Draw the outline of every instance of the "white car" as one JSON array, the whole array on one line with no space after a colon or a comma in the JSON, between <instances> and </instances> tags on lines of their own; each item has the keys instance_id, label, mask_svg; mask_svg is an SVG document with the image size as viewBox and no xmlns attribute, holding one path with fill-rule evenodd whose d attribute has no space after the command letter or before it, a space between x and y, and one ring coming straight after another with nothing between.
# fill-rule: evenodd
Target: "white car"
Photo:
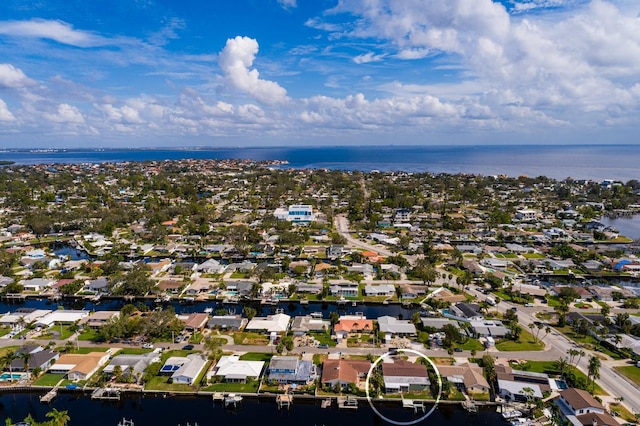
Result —
<instances>
[{"instance_id":1,"label":"white car","mask_svg":"<svg viewBox=\"0 0 640 426\"><path fill-rule=\"evenodd\" d=\"M153 349L154 347L154 345L150 343L144 343L142 347L146 349Z\"/></svg>"}]
</instances>

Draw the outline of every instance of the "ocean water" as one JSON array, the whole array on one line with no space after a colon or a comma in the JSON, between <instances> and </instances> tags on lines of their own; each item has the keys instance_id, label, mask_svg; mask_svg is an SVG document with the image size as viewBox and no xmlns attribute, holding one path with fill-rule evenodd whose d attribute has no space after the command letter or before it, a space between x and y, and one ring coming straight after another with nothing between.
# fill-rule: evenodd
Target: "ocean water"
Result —
<instances>
[{"instance_id":1,"label":"ocean water","mask_svg":"<svg viewBox=\"0 0 640 426\"><path fill-rule=\"evenodd\" d=\"M485 175L532 176L546 176L557 179L615 179L625 181L640 178L638 163L640 159L640 149L632 145L569 145L561 146L543 145L539 146L525 145L497 146L356 146L294 147L159 149L72 150L60 151L0 151L0 160L14 161L18 164L87 163L182 159L222 159L287 160L290 168L321 168L342 170L427 172L436 173L468 173Z\"/></svg>"},{"instance_id":2,"label":"ocean water","mask_svg":"<svg viewBox=\"0 0 640 426\"><path fill-rule=\"evenodd\" d=\"M616 229L621 233L619 234L626 236L635 240L640 238L640 215L634 215L636 216L614 218L604 217L600 219L600 222L608 226L614 227Z\"/></svg>"},{"instance_id":3,"label":"ocean water","mask_svg":"<svg viewBox=\"0 0 640 426\"><path fill-rule=\"evenodd\" d=\"M334 400L333 407L321 409L319 401L303 401L294 399L291 409L278 410L274 397L267 400L244 399L236 410L225 409L220 402L214 403L209 396L174 396L165 398L158 396L127 397L115 402L109 401L93 401L86 395L62 393L49 405L40 404L37 393L20 393L12 395L4 394L0 395L0 419L10 418L15 422L23 420L30 412L38 422L46 420L45 414L53 408L60 410L67 410L71 420L69 426L89 425L94 426L116 426L123 418L134 421L135 426L163 426L192 425L207 426L211 425L222 426L256 425L265 426L380 426L389 424L377 416L366 403L360 403L357 410L337 410ZM504 419L493 409L469 414L458 406L446 405L441 404L430 416L418 424L447 424L451 426L479 426L504 424ZM418 419L422 414L415 415L412 411L395 406L378 409L388 419L400 422L409 422Z\"/></svg>"}]
</instances>

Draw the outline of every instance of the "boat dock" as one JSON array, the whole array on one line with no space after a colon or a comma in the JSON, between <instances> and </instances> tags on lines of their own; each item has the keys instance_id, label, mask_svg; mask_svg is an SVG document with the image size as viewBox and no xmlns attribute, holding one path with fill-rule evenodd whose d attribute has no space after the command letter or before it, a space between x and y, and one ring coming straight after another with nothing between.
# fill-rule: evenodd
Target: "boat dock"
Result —
<instances>
[{"instance_id":1,"label":"boat dock","mask_svg":"<svg viewBox=\"0 0 640 426\"><path fill-rule=\"evenodd\" d=\"M56 386L44 395L40 397L40 402L46 404L50 403L55 399L57 395L57 391L58 387Z\"/></svg>"},{"instance_id":2,"label":"boat dock","mask_svg":"<svg viewBox=\"0 0 640 426\"><path fill-rule=\"evenodd\" d=\"M219 401L223 402L225 398L223 393L219 392L215 392L212 396L212 398L214 402Z\"/></svg>"},{"instance_id":3,"label":"boat dock","mask_svg":"<svg viewBox=\"0 0 640 426\"><path fill-rule=\"evenodd\" d=\"M278 409L283 409L281 408L285 407L289 409L293 402L293 396L294 395L286 393L288 394L281 394L276 396L276 402L278 406Z\"/></svg>"},{"instance_id":4,"label":"boat dock","mask_svg":"<svg viewBox=\"0 0 640 426\"><path fill-rule=\"evenodd\" d=\"M240 395L229 393L224 399L224 406L227 407L231 406L233 408L237 408L238 404L242 401L243 397Z\"/></svg>"},{"instance_id":5,"label":"boat dock","mask_svg":"<svg viewBox=\"0 0 640 426\"><path fill-rule=\"evenodd\" d=\"M120 390L112 388L98 388L93 391L91 395L91 399L104 400L120 400Z\"/></svg>"},{"instance_id":6,"label":"boat dock","mask_svg":"<svg viewBox=\"0 0 640 426\"><path fill-rule=\"evenodd\" d=\"M330 407L332 403L332 399L331 398L327 398L323 400L322 400L321 404L321 408L326 408Z\"/></svg>"},{"instance_id":7,"label":"boat dock","mask_svg":"<svg viewBox=\"0 0 640 426\"><path fill-rule=\"evenodd\" d=\"M356 398L347 396L348 397L338 397L337 400L338 408L341 409L357 409L358 407L358 401Z\"/></svg>"},{"instance_id":8,"label":"boat dock","mask_svg":"<svg viewBox=\"0 0 640 426\"><path fill-rule=\"evenodd\" d=\"M476 402L470 399L468 399L462 402L462 407L468 412L473 413L477 413L477 407Z\"/></svg>"},{"instance_id":9,"label":"boat dock","mask_svg":"<svg viewBox=\"0 0 640 426\"><path fill-rule=\"evenodd\" d=\"M410 408L414 410L414 413L423 412L421 413L426 413L426 408L423 401L416 401L409 399L404 399L403 397L402 402L403 408Z\"/></svg>"}]
</instances>

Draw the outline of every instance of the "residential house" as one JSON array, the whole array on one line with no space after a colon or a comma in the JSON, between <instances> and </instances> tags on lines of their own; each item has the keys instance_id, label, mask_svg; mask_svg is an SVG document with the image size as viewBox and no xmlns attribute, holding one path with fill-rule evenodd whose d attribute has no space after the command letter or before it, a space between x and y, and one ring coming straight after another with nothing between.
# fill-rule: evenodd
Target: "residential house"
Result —
<instances>
[{"instance_id":1,"label":"residential house","mask_svg":"<svg viewBox=\"0 0 640 426\"><path fill-rule=\"evenodd\" d=\"M221 264L220 262L215 259L209 259L201 264L196 266L196 271L201 273L216 274L220 274L224 272L227 266Z\"/></svg>"},{"instance_id":2,"label":"residential house","mask_svg":"<svg viewBox=\"0 0 640 426\"><path fill-rule=\"evenodd\" d=\"M40 327L47 328L55 324L71 324L76 323L84 318L89 317L90 311L86 310L74 310L58 309L60 310L53 311L37 319L35 324Z\"/></svg>"},{"instance_id":3,"label":"residential house","mask_svg":"<svg viewBox=\"0 0 640 426\"><path fill-rule=\"evenodd\" d=\"M160 362L160 354L156 352L149 352L151 353L137 354L120 354L113 357L107 366L103 370L104 373L111 375L113 374L117 366L119 366L124 377L133 377L138 382L148 367L153 363Z\"/></svg>"},{"instance_id":4,"label":"residential house","mask_svg":"<svg viewBox=\"0 0 640 426\"><path fill-rule=\"evenodd\" d=\"M604 406L586 391L574 388L570 388L560 392L560 396L554 401L559 408L562 414L572 426L618 426L619 422L606 412Z\"/></svg>"},{"instance_id":5,"label":"residential house","mask_svg":"<svg viewBox=\"0 0 640 426\"><path fill-rule=\"evenodd\" d=\"M205 327L209 319L209 315L205 313L192 313L184 318L185 324L185 329L189 331L202 331Z\"/></svg>"},{"instance_id":6,"label":"residential house","mask_svg":"<svg viewBox=\"0 0 640 426\"><path fill-rule=\"evenodd\" d=\"M382 368L385 390L386 393L400 393L414 391L422 391L428 388L430 383L426 366L403 360L395 360L394 362L382 363Z\"/></svg>"},{"instance_id":7,"label":"residential house","mask_svg":"<svg viewBox=\"0 0 640 426\"><path fill-rule=\"evenodd\" d=\"M22 282L25 291L40 292L52 286L56 281L44 278L34 278L32 279L27 279Z\"/></svg>"},{"instance_id":8,"label":"residential house","mask_svg":"<svg viewBox=\"0 0 640 426\"><path fill-rule=\"evenodd\" d=\"M343 255L344 254L348 253L348 252L343 245L331 245L327 250L327 257L330 259L335 259Z\"/></svg>"},{"instance_id":9,"label":"residential house","mask_svg":"<svg viewBox=\"0 0 640 426\"><path fill-rule=\"evenodd\" d=\"M86 380L94 374L101 367L109 361L111 354L108 350L107 352L92 352L85 354L62 354L57 361L50 367L49 372L56 374L66 374L69 380L73 381Z\"/></svg>"},{"instance_id":10,"label":"residential house","mask_svg":"<svg viewBox=\"0 0 640 426\"><path fill-rule=\"evenodd\" d=\"M465 363L451 366L447 365L442 365L438 366L438 370L441 376L446 379L456 387L459 391L468 393L467 394L488 392L490 388L489 384L483 374L483 368L474 363Z\"/></svg>"},{"instance_id":11,"label":"residential house","mask_svg":"<svg viewBox=\"0 0 640 426\"><path fill-rule=\"evenodd\" d=\"M172 372L171 377L172 383L177 384L184 384L191 385L195 384L198 377L208 362L206 357L201 354L188 354L182 361L178 368ZM172 358L169 359L165 365L167 365ZM170 364L174 366L179 364L175 363ZM173 358L179 358L178 356Z\"/></svg>"},{"instance_id":12,"label":"residential house","mask_svg":"<svg viewBox=\"0 0 640 426\"><path fill-rule=\"evenodd\" d=\"M255 317L249 321L245 328L248 331L262 331L280 333L286 332L289 328L289 324L291 317L288 315L283 313L279 313L274 315L269 315L266 317Z\"/></svg>"},{"instance_id":13,"label":"residential house","mask_svg":"<svg viewBox=\"0 0 640 426\"><path fill-rule=\"evenodd\" d=\"M316 318L311 316L295 316L291 328L295 336L301 336L306 334L310 332L324 332L331 329L331 321L320 318Z\"/></svg>"},{"instance_id":14,"label":"residential house","mask_svg":"<svg viewBox=\"0 0 640 426\"><path fill-rule=\"evenodd\" d=\"M212 372L217 377L221 377L225 382L242 383L246 383L248 379L258 379L264 367L265 362L261 361L249 361L241 360L237 355L232 355L230 356L222 356L217 363Z\"/></svg>"},{"instance_id":15,"label":"residential house","mask_svg":"<svg viewBox=\"0 0 640 426\"><path fill-rule=\"evenodd\" d=\"M59 352L55 352L38 345L26 345L16 350L16 354L21 356L12 361L11 366L12 371L25 371L25 365L24 358L22 358L22 354L29 354L28 359L28 370L31 372L39 368L42 372L47 371L52 364L59 358L60 354Z\"/></svg>"},{"instance_id":16,"label":"residential house","mask_svg":"<svg viewBox=\"0 0 640 426\"><path fill-rule=\"evenodd\" d=\"M175 294L179 294L181 289L185 286L185 282L181 281L171 280L161 280L157 285L158 290L168 293Z\"/></svg>"},{"instance_id":17,"label":"residential house","mask_svg":"<svg viewBox=\"0 0 640 426\"><path fill-rule=\"evenodd\" d=\"M464 303L458 303L451 306L451 310L454 315L465 320L470 321L474 320L479 321L484 319L484 315L481 313L481 309L478 304Z\"/></svg>"},{"instance_id":18,"label":"residential house","mask_svg":"<svg viewBox=\"0 0 640 426\"><path fill-rule=\"evenodd\" d=\"M296 293L314 294L318 294L322 292L323 288L323 284L314 284L302 282L296 284Z\"/></svg>"},{"instance_id":19,"label":"residential house","mask_svg":"<svg viewBox=\"0 0 640 426\"><path fill-rule=\"evenodd\" d=\"M342 283L338 284L332 284L329 289L331 296L354 297L358 297L359 293L359 285L356 283Z\"/></svg>"},{"instance_id":20,"label":"residential house","mask_svg":"<svg viewBox=\"0 0 640 426\"><path fill-rule=\"evenodd\" d=\"M388 340L394 336L414 336L417 334L416 330L415 325L408 320L400 320L394 317L388 316L382 316L377 319L378 324L380 332L384 332Z\"/></svg>"},{"instance_id":21,"label":"residential house","mask_svg":"<svg viewBox=\"0 0 640 426\"><path fill-rule=\"evenodd\" d=\"M15 327L20 326L24 326L31 323L44 316L52 312L51 310L43 310L32 308L19 308L12 313L8 313L0 317L0 325L5 326L10 326Z\"/></svg>"},{"instance_id":22,"label":"residential house","mask_svg":"<svg viewBox=\"0 0 640 426\"><path fill-rule=\"evenodd\" d=\"M474 320L470 321L471 328L476 338L483 337L502 338L510 334L510 330L499 320Z\"/></svg>"},{"instance_id":23,"label":"residential house","mask_svg":"<svg viewBox=\"0 0 640 426\"><path fill-rule=\"evenodd\" d=\"M121 311L94 311L89 316L82 318L79 322L80 325L85 325L92 329L98 329L113 320L119 317Z\"/></svg>"},{"instance_id":24,"label":"residential house","mask_svg":"<svg viewBox=\"0 0 640 426\"><path fill-rule=\"evenodd\" d=\"M364 290L365 296L376 297L384 296L389 297L395 295L395 286L391 284L383 284L379 285L366 285Z\"/></svg>"},{"instance_id":25,"label":"residential house","mask_svg":"<svg viewBox=\"0 0 640 426\"><path fill-rule=\"evenodd\" d=\"M334 325L334 333L339 340L347 338L349 334L356 333L371 333L374 329L374 325L372 320L366 319L366 317L357 315L353 316L344 316L340 317L338 322Z\"/></svg>"},{"instance_id":26,"label":"residential house","mask_svg":"<svg viewBox=\"0 0 640 426\"><path fill-rule=\"evenodd\" d=\"M352 384L359 386L366 377L369 370L372 364L370 361L362 360L326 359L323 363L321 381L323 385L329 385L333 388L337 387L341 388L345 388Z\"/></svg>"},{"instance_id":27,"label":"residential house","mask_svg":"<svg viewBox=\"0 0 640 426\"><path fill-rule=\"evenodd\" d=\"M294 356L273 356L268 367L269 375L269 381L285 384L294 384L305 385L310 383L317 378L317 374L315 366L312 361L301 360Z\"/></svg>"},{"instance_id":28,"label":"residential house","mask_svg":"<svg viewBox=\"0 0 640 426\"><path fill-rule=\"evenodd\" d=\"M244 327L248 323L248 319L243 317L239 315L217 315L211 317L208 322L207 327L212 329L216 328L228 330L238 330Z\"/></svg>"},{"instance_id":29,"label":"residential house","mask_svg":"<svg viewBox=\"0 0 640 426\"><path fill-rule=\"evenodd\" d=\"M109 292L109 283L105 276L97 279L88 281L85 282L84 289L86 291L90 291L99 294L104 294Z\"/></svg>"}]
</instances>

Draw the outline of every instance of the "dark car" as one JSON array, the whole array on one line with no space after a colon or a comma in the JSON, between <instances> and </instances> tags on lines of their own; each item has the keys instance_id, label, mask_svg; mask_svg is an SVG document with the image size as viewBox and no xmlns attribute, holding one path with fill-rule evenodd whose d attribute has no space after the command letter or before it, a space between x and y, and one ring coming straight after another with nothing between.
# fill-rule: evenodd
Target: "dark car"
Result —
<instances>
[{"instance_id":1,"label":"dark car","mask_svg":"<svg viewBox=\"0 0 640 426\"><path fill-rule=\"evenodd\" d=\"M192 350L194 349L194 345L190 344L186 345L181 348L184 350Z\"/></svg>"},{"instance_id":2,"label":"dark car","mask_svg":"<svg viewBox=\"0 0 640 426\"><path fill-rule=\"evenodd\" d=\"M316 347L318 347L318 349L328 349L329 347L329 345L327 344L320 344Z\"/></svg>"},{"instance_id":3,"label":"dark car","mask_svg":"<svg viewBox=\"0 0 640 426\"><path fill-rule=\"evenodd\" d=\"M461 348L456 347L455 349L454 347L454 352L463 352L463 349Z\"/></svg>"}]
</instances>

